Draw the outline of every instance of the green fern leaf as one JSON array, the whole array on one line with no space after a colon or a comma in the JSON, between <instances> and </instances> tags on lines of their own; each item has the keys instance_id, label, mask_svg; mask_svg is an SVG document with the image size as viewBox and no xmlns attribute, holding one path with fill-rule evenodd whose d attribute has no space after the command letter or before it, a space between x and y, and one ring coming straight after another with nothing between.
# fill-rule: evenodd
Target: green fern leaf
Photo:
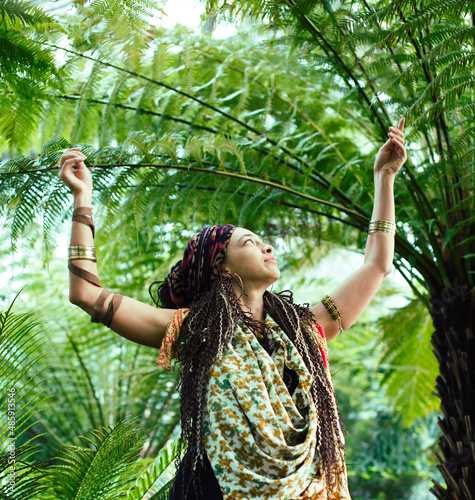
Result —
<instances>
[{"instance_id":1,"label":"green fern leaf","mask_svg":"<svg viewBox=\"0 0 475 500\"><path fill-rule=\"evenodd\" d=\"M380 320L379 323L383 330L382 341L386 347L380 361L380 367L384 372L382 383L393 404L393 408L401 412L405 422L408 426L417 418L426 415L428 411L436 410L438 402L432 392L438 372L437 363L433 355L430 342L433 330L432 321L430 317L418 300L413 300L407 305L397 310L394 314Z\"/></svg>"}]
</instances>

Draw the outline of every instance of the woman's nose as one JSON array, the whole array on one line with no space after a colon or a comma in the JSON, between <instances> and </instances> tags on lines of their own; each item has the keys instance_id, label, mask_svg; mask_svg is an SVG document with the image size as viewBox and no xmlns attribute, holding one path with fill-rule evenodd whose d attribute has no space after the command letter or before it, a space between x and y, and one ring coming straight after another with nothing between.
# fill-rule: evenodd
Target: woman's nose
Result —
<instances>
[{"instance_id":1,"label":"woman's nose","mask_svg":"<svg viewBox=\"0 0 475 500\"><path fill-rule=\"evenodd\" d=\"M272 253L273 249L273 247L271 245L267 244L268 245L264 245L263 250L264 253Z\"/></svg>"}]
</instances>

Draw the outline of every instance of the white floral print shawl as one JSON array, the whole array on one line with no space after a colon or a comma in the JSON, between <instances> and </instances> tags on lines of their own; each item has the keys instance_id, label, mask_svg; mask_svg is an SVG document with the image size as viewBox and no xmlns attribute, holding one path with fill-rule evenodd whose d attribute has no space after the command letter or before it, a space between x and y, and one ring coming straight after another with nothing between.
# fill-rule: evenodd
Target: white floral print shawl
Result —
<instances>
[{"instance_id":1,"label":"white floral print shawl","mask_svg":"<svg viewBox=\"0 0 475 500\"><path fill-rule=\"evenodd\" d=\"M270 356L250 330L240 322L233 338L219 359L212 365L207 391L207 408L204 430L206 452L223 494L224 500L260 500L264 499L287 500L301 499L338 500L351 500L348 489L345 463L341 462L334 472L336 487L331 492L326 482L317 448L318 440L316 410L310 391L312 378L295 346L275 322L268 316L265 321L270 328L275 347ZM331 382L331 376L328 367L328 354L323 329L319 324L313 324L312 329L326 367L327 375ZM291 396L283 380L284 365L298 373L299 384ZM344 443L340 427L334 431L339 433Z\"/></svg>"}]
</instances>

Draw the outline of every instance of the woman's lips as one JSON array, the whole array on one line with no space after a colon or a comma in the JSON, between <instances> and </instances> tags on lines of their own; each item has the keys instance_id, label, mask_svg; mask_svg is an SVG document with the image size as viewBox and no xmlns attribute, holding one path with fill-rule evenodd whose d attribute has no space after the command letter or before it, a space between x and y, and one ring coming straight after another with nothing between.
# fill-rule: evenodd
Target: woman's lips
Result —
<instances>
[{"instance_id":1,"label":"woman's lips","mask_svg":"<svg viewBox=\"0 0 475 500\"><path fill-rule=\"evenodd\" d=\"M277 263L277 261L273 256L272 258L266 259L265 262L272 262Z\"/></svg>"}]
</instances>

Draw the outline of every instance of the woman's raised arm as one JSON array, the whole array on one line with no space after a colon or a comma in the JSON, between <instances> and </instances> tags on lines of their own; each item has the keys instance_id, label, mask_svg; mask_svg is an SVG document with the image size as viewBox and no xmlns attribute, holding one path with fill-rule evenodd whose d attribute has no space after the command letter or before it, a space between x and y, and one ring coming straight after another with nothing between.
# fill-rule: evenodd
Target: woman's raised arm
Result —
<instances>
[{"instance_id":1,"label":"woman's raised arm","mask_svg":"<svg viewBox=\"0 0 475 500\"><path fill-rule=\"evenodd\" d=\"M176 311L172 309L158 309L126 296L122 296L120 303L116 309L109 327L115 332L128 339L143 345L159 348L166 330L166 326ZM97 265L94 260L86 259L78 259L70 262L70 275L69 300L93 317L95 306L98 310L98 300L104 290L99 280ZM71 190L74 196L74 209L83 208L86 213L91 207L92 195L92 178L88 168L84 163L86 156L80 152L80 148L72 148L64 153L61 158L59 176ZM73 220L70 243L70 247L93 247L93 232L87 224ZM106 310L110 307L113 296L109 295L100 309Z\"/></svg>"},{"instance_id":2,"label":"woman's raised arm","mask_svg":"<svg viewBox=\"0 0 475 500\"><path fill-rule=\"evenodd\" d=\"M343 330L348 329L362 314L377 292L385 278L391 271L394 254L394 234L378 231L368 234L365 252L364 264L331 292L330 296L341 315L341 326ZM395 176L406 160L406 154L404 134L404 118L402 118L397 128L390 127L388 140L380 149L374 164L374 177L375 191L372 221L387 221L391 224L395 224L394 189ZM322 302L310 308L314 315L325 331L327 341L334 339L340 332L340 327Z\"/></svg>"}]
</instances>

